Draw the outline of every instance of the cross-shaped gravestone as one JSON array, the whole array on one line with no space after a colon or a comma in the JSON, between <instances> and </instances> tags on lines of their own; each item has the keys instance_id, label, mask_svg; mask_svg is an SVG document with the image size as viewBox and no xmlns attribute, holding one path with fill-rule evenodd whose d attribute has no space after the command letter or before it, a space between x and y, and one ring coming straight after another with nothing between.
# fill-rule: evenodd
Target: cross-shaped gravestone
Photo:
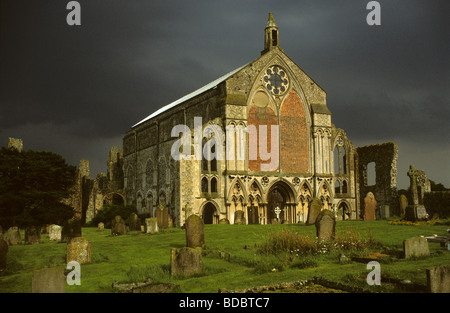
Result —
<instances>
[{"instance_id":1,"label":"cross-shaped gravestone","mask_svg":"<svg viewBox=\"0 0 450 313\"><path fill-rule=\"evenodd\" d=\"M281 209L277 206L274 210L274 211L276 215L278 220L279 220L279 215L281 211Z\"/></svg>"}]
</instances>

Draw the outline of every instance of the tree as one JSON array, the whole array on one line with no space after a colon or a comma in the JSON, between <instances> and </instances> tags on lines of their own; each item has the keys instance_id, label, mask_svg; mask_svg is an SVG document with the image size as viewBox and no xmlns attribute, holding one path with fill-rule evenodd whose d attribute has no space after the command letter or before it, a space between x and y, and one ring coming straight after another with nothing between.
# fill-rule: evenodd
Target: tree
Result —
<instances>
[{"instance_id":1,"label":"tree","mask_svg":"<svg viewBox=\"0 0 450 313\"><path fill-rule=\"evenodd\" d=\"M71 187L75 183L76 175L76 167L68 164L60 155L50 152L29 150L20 152L15 149L1 148L0 153L0 224L6 228L14 225L24 227L33 225L37 226L54 223L59 223L73 216L73 208L62 201L71 195Z\"/></svg>"}]
</instances>

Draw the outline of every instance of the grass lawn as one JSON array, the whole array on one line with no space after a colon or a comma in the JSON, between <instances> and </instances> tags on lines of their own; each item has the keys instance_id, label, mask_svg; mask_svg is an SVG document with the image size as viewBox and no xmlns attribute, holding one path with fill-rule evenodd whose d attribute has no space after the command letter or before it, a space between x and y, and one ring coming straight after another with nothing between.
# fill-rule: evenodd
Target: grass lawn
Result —
<instances>
[{"instance_id":1,"label":"grass lawn","mask_svg":"<svg viewBox=\"0 0 450 313\"><path fill-rule=\"evenodd\" d=\"M382 281L381 286L368 286L365 279L370 270L365 269L367 264L353 261L346 264L339 263L339 253L352 254L348 251L333 251L329 253L301 258L285 253L278 255L261 255L256 244L260 245L266 242L270 233L286 230L315 237L315 226L295 225L205 225L205 234L206 248L203 252L203 268L204 272L202 276L186 278L181 277L173 278L169 275L171 249L185 246L185 231L179 228L166 229L159 234L151 235L133 232L122 236L110 237L110 229L100 232L95 228L83 228L83 236L92 243L92 263L81 265L81 285L66 286L66 293L107 293L114 292L111 286L114 281L125 282L144 280L150 276L155 281L178 283L184 293L217 293L219 288L235 289L311 279L315 276L379 292L398 292L393 286ZM358 233L363 238L372 238L383 246L379 252L392 256L385 260L380 260L382 276L402 280L407 279L421 285L426 285L426 268L450 263L450 251L436 243L429 243L431 256L408 260L400 257L403 240L414 236L445 235L448 225L423 225L417 226L389 225L387 221L337 221L336 234L347 231ZM31 282L33 271L46 267L65 267L66 243L49 242L48 235L42 234L42 244L10 246L7 258L7 270L0 279L0 293L31 293ZM356 252L361 255L368 254L370 249ZM292 266L295 264L310 264L310 266Z\"/></svg>"}]
</instances>

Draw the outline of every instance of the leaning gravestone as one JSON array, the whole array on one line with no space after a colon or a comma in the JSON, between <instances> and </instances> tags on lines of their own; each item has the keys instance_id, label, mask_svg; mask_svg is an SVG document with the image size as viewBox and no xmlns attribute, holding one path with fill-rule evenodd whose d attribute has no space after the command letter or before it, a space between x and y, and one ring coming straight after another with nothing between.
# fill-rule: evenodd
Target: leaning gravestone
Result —
<instances>
[{"instance_id":1,"label":"leaning gravestone","mask_svg":"<svg viewBox=\"0 0 450 313\"><path fill-rule=\"evenodd\" d=\"M48 268L40 270L34 271L32 279L32 293L65 293L66 278L64 274L64 268Z\"/></svg>"},{"instance_id":2,"label":"leaning gravestone","mask_svg":"<svg viewBox=\"0 0 450 313\"><path fill-rule=\"evenodd\" d=\"M112 220L111 225L111 234L114 235L122 235L126 233L126 225L124 219L120 216L118 215Z\"/></svg>"},{"instance_id":3,"label":"leaning gravestone","mask_svg":"<svg viewBox=\"0 0 450 313\"><path fill-rule=\"evenodd\" d=\"M234 223L234 224L238 224L245 225L246 223L246 218L244 216L244 212L245 211L239 210L235 212Z\"/></svg>"},{"instance_id":4,"label":"leaning gravestone","mask_svg":"<svg viewBox=\"0 0 450 313\"><path fill-rule=\"evenodd\" d=\"M145 230L144 228L145 233L155 234L159 232L159 230L157 220L156 218L146 218L145 221Z\"/></svg>"},{"instance_id":5,"label":"leaning gravestone","mask_svg":"<svg viewBox=\"0 0 450 313\"><path fill-rule=\"evenodd\" d=\"M36 226L30 226L25 229L25 243L28 244L39 244L41 241L41 228Z\"/></svg>"},{"instance_id":6,"label":"leaning gravestone","mask_svg":"<svg viewBox=\"0 0 450 313\"><path fill-rule=\"evenodd\" d=\"M429 247L427 239L423 237L412 237L414 238L410 238L403 241L403 246L405 259L408 259L412 257L426 256L430 255Z\"/></svg>"},{"instance_id":7,"label":"leaning gravestone","mask_svg":"<svg viewBox=\"0 0 450 313\"><path fill-rule=\"evenodd\" d=\"M319 199L315 198L314 198L311 203L309 209L308 216L307 220L306 225L315 224L316 220L316 219L318 215L322 209L322 203Z\"/></svg>"},{"instance_id":8,"label":"leaning gravestone","mask_svg":"<svg viewBox=\"0 0 450 313\"><path fill-rule=\"evenodd\" d=\"M81 221L79 220L71 219L64 222L62 229L62 241L64 242L68 242L74 238L79 237L81 237Z\"/></svg>"},{"instance_id":9,"label":"leaning gravestone","mask_svg":"<svg viewBox=\"0 0 450 313\"><path fill-rule=\"evenodd\" d=\"M334 214L329 210L324 209L317 216L315 224L316 228L316 237L317 235L319 241L328 241L334 238L335 234L335 228L336 222Z\"/></svg>"},{"instance_id":10,"label":"leaning gravestone","mask_svg":"<svg viewBox=\"0 0 450 313\"><path fill-rule=\"evenodd\" d=\"M156 209L155 213L159 228L167 228L169 224L168 208L163 204L161 202Z\"/></svg>"},{"instance_id":11,"label":"leaning gravestone","mask_svg":"<svg viewBox=\"0 0 450 313\"><path fill-rule=\"evenodd\" d=\"M366 196L364 200L364 220L367 221L371 221L376 220L376 212L377 202L373 193L369 192Z\"/></svg>"},{"instance_id":12,"label":"leaning gravestone","mask_svg":"<svg viewBox=\"0 0 450 313\"><path fill-rule=\"evenodd\" d=\"M7 232L7 243L10 245L14 245L21 244L22 241L19 229L17 226L12 226L14 227L10 227Z\"/></svg>"},{"instance_id":13,"label":"leaning gravestone","mask_svg":"<svg viewBox=\"0 0 450 313\"><path fill-rule=\"evenodd\" d=\"M0 239L0 274L6 270L6 264L8 249L9 249L8 245L6 241L2 239Z\"/></svg>"},{"instance_id":14,"label":"leaning gravestone","mask_svg":"<svg viewBox=\"0 0 450 313\"><path fill-rule=\"evenodd\" d=\"M66 260L67 264L72 261L76 261L80 264L91 263L91 243L87 239L80 237L73 238L67 245Z\"/></svg>"},{"instance_id":15,"label":"leaning gravestone","mask_svg":"<svg viewBox=\"0 0 450 313\"><path fill-rule=\"evenodd\" d=\"M202 261L201 248L195 248L186 247L179 249L171 249L171 276L189 276L202 273Z\"/></svg>"},{"instance_id":16,"label":"leaning gravestone","mask_svg":"<svg viewBox=\"0 0 450 313\"><path fill-rule=\"evenodd\" d=\"M204 233L204 223L202 218L194 214L189 216L185 223L186 237L187 247L195 248L198 247L202 248L205 246Z\"/></svg>"},{"instance_id":17,"label":"leaning gravestone","mask_svg":"<svg viewBox=\"0 0 450 313\"><path fill-rule=\"evenodd\" d=\"M404 218L406 213L406 209L408 205L408 200L406 196L407 195L402 194L399 198L400 216L402 218Z\"/></svg>"},{"instance_id":18,"label":"leaning gravestone","mask_svg":"<svg viewBox=\"0 0 450 313\"><path fill-rule=\"evenodd\" d=\"M128 217L126 225L127 224L129 228L129 231L141 231L141 221L137 214L135 213L133 213Z\"/></svg>"},{"instance_id":19,"label":"leaning gravestone","mask_svg":"<svg viewBox=\"0 0 450 313\"><path fill-rule=\"evenodd\" d=\"M432 268L426 269L428 291L432 293L450 293L450 265L444 265L438 266Z\"/></svg>"},{"instance_id":20,"label":"leaning gravestone","mask_svg":"<svg viewBox=\"0 0 450 313\"><path fill-rule=\"evenodd\" d=\"M53 224L49 226L49 240L58 242L62 240L62 227L58 225Z\"/></svg>"}]
</instances>

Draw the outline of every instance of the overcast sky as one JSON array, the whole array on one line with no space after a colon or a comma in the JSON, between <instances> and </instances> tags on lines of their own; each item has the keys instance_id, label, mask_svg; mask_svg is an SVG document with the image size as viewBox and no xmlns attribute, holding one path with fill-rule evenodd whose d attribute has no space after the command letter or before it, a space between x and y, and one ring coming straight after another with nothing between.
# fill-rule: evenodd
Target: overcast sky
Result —
<instances>
[{"instance_id":1,"label":"overcast sky","mask_svg":"<svg viewBox=\"0 0 450 313\"><path fill-rule=\"evenodd\" d=\"M90 161L92 178L99 172L105 172L109 148L114 145L121 147L124 134L136 123L156 110L238 67L259 57L264 45L264 31L269 11L273 13L280 32L280 45L288 56L327 92L327 101L334 125L345 130L351 141L357 146L393 141L399 145L398 188L406 188L410 185L406 173L410 164L425 171L430 179L450 187L450 106L449 23L450 1L425 0L419 1L381 1L381 26L369 26L366 22L368 0L293 1L157 1L81 0L81 26L69 26L66 22L68 0L1 0L0 71L0 146L7 145L8 137L23 138L25 149L47 150L61 154L70 164L77 165L82 157Z\"/></svg>"}]
</instances>

